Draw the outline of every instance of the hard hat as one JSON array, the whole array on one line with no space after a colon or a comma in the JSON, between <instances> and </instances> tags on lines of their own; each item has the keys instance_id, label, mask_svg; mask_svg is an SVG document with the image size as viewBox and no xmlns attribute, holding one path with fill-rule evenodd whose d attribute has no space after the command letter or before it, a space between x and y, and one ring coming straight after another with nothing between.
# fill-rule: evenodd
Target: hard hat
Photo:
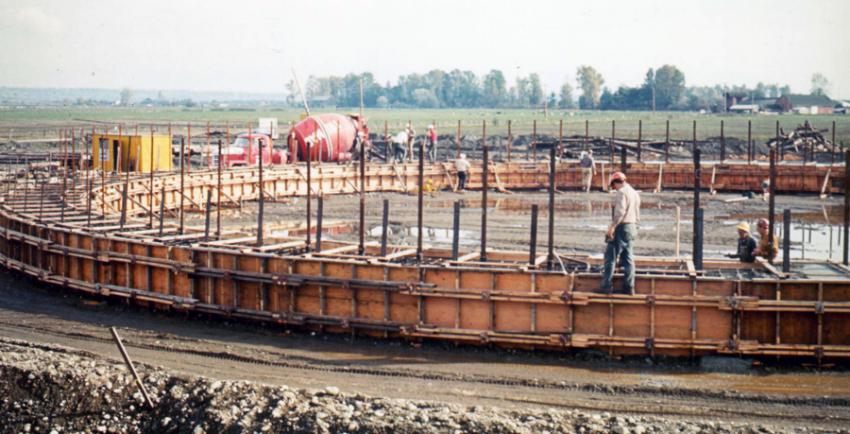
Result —
<instances>
[{"instance_id":1,"label":"hard hat","mask_svg":"<svg viewBox=\"0 0 850 434\"><path fill-rule=\"evenodd\" d=\"M626 182L625 181L627 176L623 173L618 171L619 172L616 172L612 173L609 179L609 185L616 181Z\"/></svg>"},{"instance_id":2,"label":"hard hat","mask_svg":"<svg viewBox=\"0 0 850 434\"><path fill-rule=\"evenodd\" d=\"M428 129L434 129L434 125L430 124L428 125Z\"/></svg>"},{"instance_id":3,"label":"hard hat","mask_svg":"<svg viewBox=\"0 0 850 434\"><path fill-rule=\"evenodd\" d=\"M466 158L466 154L465 153L461 153L460 156L461 159L465 159Z\"/></svg>"},{"instance_id":4,"label":"hard hat","mask_svg":"<svg viewBox=\"0 0 850 434\"><path fill-rule=\"evenodd\" d=\"M750 227L748 223L746 222L740 222L736 227L737 230L741 230L746 232L750 232Z\"/></svg>"},{"instance_id":5,"label":"hard hat","mask_svg":"<svg viewBox=\"0 0 850 434\"><path fill-rule=\"evenodd\" d=\"M760 218L757 223L758 226L761 227L769 227L769 221L765 218Z\"/></svg>"}]
</instances>

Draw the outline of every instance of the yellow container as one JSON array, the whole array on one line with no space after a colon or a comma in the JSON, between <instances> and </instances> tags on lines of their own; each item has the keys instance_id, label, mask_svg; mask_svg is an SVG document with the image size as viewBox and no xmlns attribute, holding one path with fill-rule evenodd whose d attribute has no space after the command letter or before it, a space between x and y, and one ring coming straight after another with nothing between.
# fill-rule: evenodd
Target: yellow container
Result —
<instances>
[{"instance_id":1,"label":"yellow container","mask_svg":"<svg viewBox=\"0 0 850 434\"><path fill-rule=\"evenodd\" d=\"M168 171L172 169L172 158L171 137L167 135L137 135L95 134L93 138L93 149L92 159L94 168L108 171L112 171L148 173L152 170L157 171ZM153 146L153 155L150 154Z\"/></svg>"}]
</instances>

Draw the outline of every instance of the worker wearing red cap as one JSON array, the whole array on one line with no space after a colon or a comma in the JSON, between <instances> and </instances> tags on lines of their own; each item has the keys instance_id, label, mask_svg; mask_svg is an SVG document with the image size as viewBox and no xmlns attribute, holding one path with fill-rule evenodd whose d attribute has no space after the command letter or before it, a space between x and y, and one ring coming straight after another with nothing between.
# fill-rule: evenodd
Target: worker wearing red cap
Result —
<instances>
[{"instance_id":1,"label":"worker wearing red cap","mask_svg":"<svg viewBox=\"0 0 850 434\"><path fill-rule=\"evenodd\" d=\"M622 292L628 294L634 294L634 285L635 275L634 264L633 243L637 236L637 230L636 226L639 222L641 200L637 191L626 182L626 176L621 172L614 172L609 179L609 187L615 191L613 219L606 234L606 240L607 244L604 259L603 277L600 292L609 293L613 292L613 278L615 266L618 260L624 275Z\"/></svg>"}]
</instances>

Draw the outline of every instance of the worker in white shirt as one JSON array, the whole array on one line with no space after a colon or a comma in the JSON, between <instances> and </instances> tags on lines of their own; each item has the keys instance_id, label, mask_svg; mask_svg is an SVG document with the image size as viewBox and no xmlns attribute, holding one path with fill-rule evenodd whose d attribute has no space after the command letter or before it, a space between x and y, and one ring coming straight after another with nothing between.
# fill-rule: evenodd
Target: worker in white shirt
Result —
<instances>
[{"instance_id":1,"label":"worker in white shirt","mask_svg":"<svg viewBox=\"0 0 850 434\"><path fill-rule=\"evenodd\" d=\"M460 154L460 158L455 161L455 167L457 172L458 180L458 191L465 191L466 183L471 165L467 159L465 154Z\"/></svg>"},{"instance_id":2,"label":"worker in white shirt","mask_svg":"<svg viewBox=\"0 0 850 434\"><path fill-rule=\"evenodd\" d=\"M634 242L637 237L637 225L640 220L640 209L641 201L639 193L630 185L626 181L626 176L621 172L615 172L610 176L609 185L615 192L612 222L607 231L606 236L607 245L604 257L604 264L602 284L598 291L609 294L613 292L613 277L615 266L618 260L623 272L623 284L622 293L634 295L635 269L633 247Z\"/></svg>"}]
</instances>

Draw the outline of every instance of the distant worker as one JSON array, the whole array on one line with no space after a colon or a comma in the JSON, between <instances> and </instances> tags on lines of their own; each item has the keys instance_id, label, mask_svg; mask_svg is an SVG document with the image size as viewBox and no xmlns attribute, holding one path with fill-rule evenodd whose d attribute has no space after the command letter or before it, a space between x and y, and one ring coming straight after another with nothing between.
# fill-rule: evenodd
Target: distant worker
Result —
<instances>
[{"instance_id":1,"label":"distant worker","mask_svg":"<svg viewBox=\"0 0 850 434\"><path fill-rule=\"evenodd\" d=\"M434 125L429 125L428 128L427 138L428 140L428 146L427 150L428 154L429 162L433 164L436 160L437 150L437 144L438 136Z\"/></svg>"},{"instance_id":2,"label":"distant worker","mask_svg":"<svg viewBox=\"0 0 850 434\"><path fill-rule=\"evenodd\" d=\"M604 256L604 265L602 283L598 291L609 294L613 292L613 278L615 266L619 256L619 263L623 270L624 279L622 293L634 295L635 268L634 264L633 243L637 236L637 225L640 219L640 210L641 200L638 192L626 182L626 176L621 172L615 172L610 176L609 185L611 189L615 190L614 207L612 222L607 231L606 236L607 247Z\"/></svg>"},{"instance_id":3,"label":"distant worker","mask_svg":"<svg viewBox=\"0 0 850 434\"><path fill-rule=\"evenodd\" d=\"M407 142L407 152L406 157L407 155L409 161L412 161L413 155L413 143L417 134L410 123L406 124Z\"/></svg>"},{"instance_id":4,"label":"distant worker","mask_svg":"<svg viewBox=\"0 0 850 434\"><path fill-rule=\"evenodd\" d=\"M596 174L595 165L592 148L586 152L581 153L579 162L582 172L582 186L587 194L591 191L593 176Z\"/></svg>"},{"instance_id":5,"label":"distant worker","mask_svg":"<svg viewBox=\"0 0 850 434\"><path fill-rule=\"evenodd\" d=\"M767 201L769 197L770 193L770 179L766 179L762 181L761 186L763 193L762 199L763 201Z\"/></svg>"},{"instance_id":6,"label":"distant worker","mask_svg":"<svg viewBox=\"0 0 850 434\"><path fill-rule=\"evenodd\" d=\"M406 130L402 130L394 136L392 140L393 152L393 163L398 162L404 162L407 154L408 134Z\"/></svg>"},{"instance_id":7,"label":"distant worker","mask_svg":"<svg viewBox=\"0 0 850 434\"><path fill-rule=\"evenodd\" d=\"M458 179L458 191L465 191L466 183L471 165L467 159L465 154L460 154L460 158L456 160L455 165L457 171Z\"/></svg>"},{"instance_id":8,"label":"distant worker","mask_svg":"<svg viewBox=\"0 0 850 434\"><path fill-rule=\"evenodd\" d=\"M736 227L739 236L736 253L727 255L729 258L738 258L743 263L751 263L755 262L755 252L757 245L756 240L751 236L749 224L745 222L740 222Z\"/></svg>"},{"instance_id":9,"label":"distant worker","mask_svg":"<svg viewBox=\"0 0 850 434\"><path fill-rule=\"evenodd\" d=\"M777 237L771 237L770 234L769 220L762 218L757 221L757 230L760 236L757 248L754 252L755 256L763 257L769 261L772 262L775 258L778 252L778 241ZM770 239L770 238L772 238L772 243Z\"/></svg>"}]
</instances>

